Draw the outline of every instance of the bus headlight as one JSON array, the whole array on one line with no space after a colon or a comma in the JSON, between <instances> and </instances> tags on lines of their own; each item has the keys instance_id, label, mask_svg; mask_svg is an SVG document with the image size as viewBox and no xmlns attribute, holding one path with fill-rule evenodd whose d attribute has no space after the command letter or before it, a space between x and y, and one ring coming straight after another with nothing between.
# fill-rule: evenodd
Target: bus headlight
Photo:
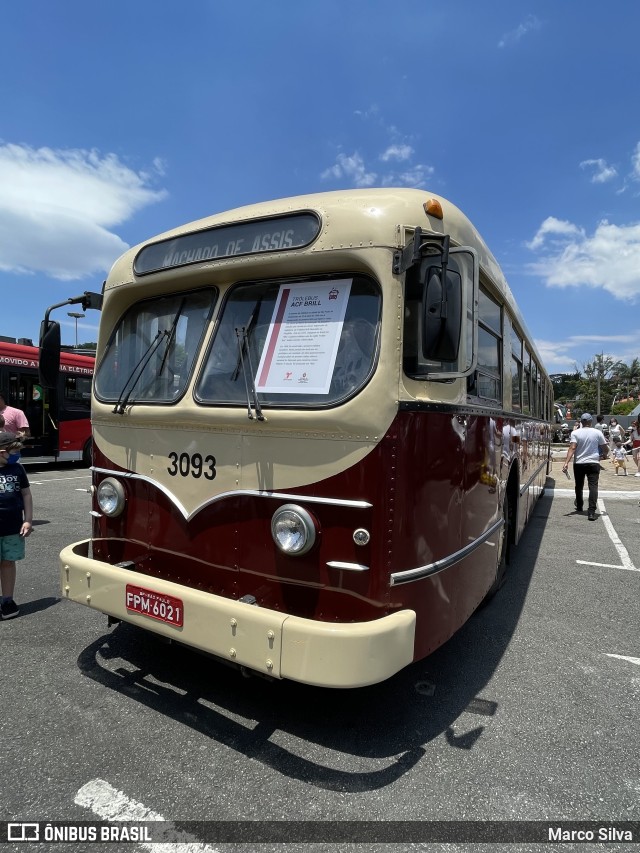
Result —
<instances>
[{"instance_id":1,"label":"bus headlight","mask_svg":"<svg viewBox=\"0 0 640 853\"><path fill-rule=\"evenodd\" d=\"M286 554L293 555L301 555L309 551L315 543L316 537L316 525L311 515L303 508L294 504L285 504L274 513L271 524L271 530L274 541L280 550Z\"/></svg>"},{"instance_id":2,"label":"bus headlight","mask_svg":"<svg viewBox=\"0 0 640 853\"><path fill-rule=\"evenodd\" d=\"M125 505L125 495L124 488L118 480L109 477L103 480L98 487L97 492L97 502L100 509L107 516L114 517L121 514Z\"/></svg>"}]
</instances>

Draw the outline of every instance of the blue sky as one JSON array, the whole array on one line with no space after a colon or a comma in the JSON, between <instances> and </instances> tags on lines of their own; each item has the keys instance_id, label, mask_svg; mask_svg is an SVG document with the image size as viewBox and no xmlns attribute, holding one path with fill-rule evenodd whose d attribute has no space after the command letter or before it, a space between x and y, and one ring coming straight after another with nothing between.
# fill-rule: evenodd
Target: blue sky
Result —
<instances>
[{"instance_id":1,"label":"blue sky","mask_svg":"<svg viewBox=\"0 0 640 853\"><path fill-rule=\"evenodd\" d=\"M421 187L449 198L471 218L501 264L549 372L571 371L601 352L626 361L640 356L640 49L640 4L626 3L607 10L594 1L455 0L406 4L376 0L280 0L271 3L227 0L50 2L28 0L4 5L0 67L0 335L36 338L45 307L87 290L98 290L113 260L129 246L182 223L246 203L302 193L365 186L396 185ZM95 340L97 314L91 313L77 325L79 341ZM60 312L64 343L74 343L74 321Z\"/></svg>"}]
</instances>

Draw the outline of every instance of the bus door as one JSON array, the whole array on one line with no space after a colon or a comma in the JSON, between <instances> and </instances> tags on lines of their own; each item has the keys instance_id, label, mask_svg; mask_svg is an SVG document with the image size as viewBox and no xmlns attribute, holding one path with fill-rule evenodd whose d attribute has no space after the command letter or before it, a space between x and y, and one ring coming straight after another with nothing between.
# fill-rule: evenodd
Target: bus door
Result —
<instances>
[{"instance_id":1,"label":"bus door","mask_svg":"<svg viewBox=\"0 0 640 853\"><path fill-rule=\"evenodd\" d=\"M49 407L46 392L39 383L37 373L30 371L11 371L8 377L8 389L9 397L8 404L22 410L28 419L30 432L30 438L26 441L21 454L26 459L32 457L50 457L56 454L57 442L57 431L48 414Z\"/></svg>"}]
</instances>

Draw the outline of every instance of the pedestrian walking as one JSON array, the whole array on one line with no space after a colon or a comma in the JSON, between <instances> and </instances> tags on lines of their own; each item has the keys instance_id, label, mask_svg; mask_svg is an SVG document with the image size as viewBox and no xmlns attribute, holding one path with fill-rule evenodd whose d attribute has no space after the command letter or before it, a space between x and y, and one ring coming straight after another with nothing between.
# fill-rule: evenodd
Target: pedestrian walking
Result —
<instances>
[{"instance_id":1,"label":"pedestrian walking","mask_svg":"<svg viewBox=\"0 0 640 853\"><path fill-rule=\"evenodd\" d=\"M565 463L562 470L566 473L569 465L573 458L573 466L576 498L575 507L578 513L583 512L583 492L585 477L587 480L589 493L588 504L588 520L595 520L598 495L598 484L600 472L600 448L606 445L606 441L602 432L592 427L592 415L584 412L581 417L581 427L572 433Z\"/></svg>"},{"instance_id":2,"label":"pedestrian walking","mask_svg":"<svg viewBox=\"0 0 640 853\"><path fill-rule=\"evenodd\" d=\"M0 587L2 596L0 604L0 620L4 621L16 617L19 613L19 609L14 599L16 576L16 562L25 558L25 539L32 533L32 498L27 475L22 465L17 461L22 444L17 434L2 430L0 434Z\"/></svg>"},{"instance_id":3,"label":"pedestrian walking","mask_svg":"<svg viewBox=\"0 0 640 853\"><path fill-rule=\"evenodd\" d=\"M634 476L640 477L640 428L638 420L631 422L631 427L630 438L632 450L632 457L638 469Z\"/></svg>"}]
</instances>

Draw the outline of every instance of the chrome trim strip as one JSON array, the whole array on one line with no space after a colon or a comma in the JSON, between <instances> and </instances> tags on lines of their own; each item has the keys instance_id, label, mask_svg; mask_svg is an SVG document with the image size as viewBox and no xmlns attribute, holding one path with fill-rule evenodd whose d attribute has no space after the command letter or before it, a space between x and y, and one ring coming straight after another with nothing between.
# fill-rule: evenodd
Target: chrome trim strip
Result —
<instances>
[{"instance_id":1,"label":"chrome trim strip","mask_svg":"<svg viewBox=\"0 0 640 853\"><path fill-rule=\"evenodd\" d=\"M241 489L222 493L211 498L200 505L190 513L186 509L173 493L156 480L148 476L132 472L118 471L96 467L90 469L97 473L128 479L136 479L149 483L161 491L178 509L188 522L204 508L216 502L232 496L243 495L272 498L300 503L313 503L362 509L368 509L372 507L371 503L363 501L319 497L267 491L261 490L245 490Z\"/></svg>"},{"instance_id":2,"label":"chrome trim strip","mask_svg":"<svg viewBox=\"0 0 640 853\"><path fill-rule=\"evenodd\" d=\"M481 536L460 550L431 564L411 569L393 573L390 579L390 585L394 586L425 578L448 568L466 557L478 547L483 544L504 525L504 519L502 518L495 523Z\"/></svg>"},{"instance_id":3,"label":"chrome trim strip","mask_svg":"<svg viewBox=\"0 0 640 853\"><path fill-rule=\"evenodd\" d=\"M538 475L544 466L545 467L547 465L547 461L545 458L531 476L524 486L521 486L519 494L521 498L525 492L527 492L531 485L533 481Z\"/></svg>"},{"instance_id":4,"label":"chrome trim strip","mask_svg":"<svg viewBox=\"0 0 640 853\"><path fill-rule=\"evenodd\" d=\"M369 571L369 566L364 565L355 563L336 561L329 561L326 565L331 568L335 568L341 570L358 572L362 572Z\"/></svg>"}]
</instances>

